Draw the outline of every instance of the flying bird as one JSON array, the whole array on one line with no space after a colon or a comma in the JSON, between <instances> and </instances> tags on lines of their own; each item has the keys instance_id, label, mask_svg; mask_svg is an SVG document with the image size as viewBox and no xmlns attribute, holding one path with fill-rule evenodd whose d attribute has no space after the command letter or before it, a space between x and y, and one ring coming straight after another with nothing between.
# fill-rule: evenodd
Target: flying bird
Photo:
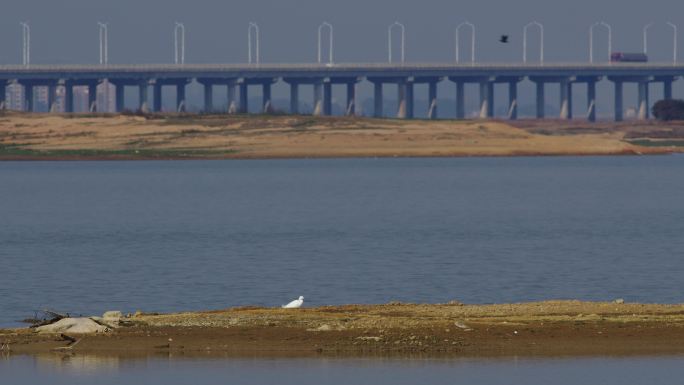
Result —
<instances>
[{"instance_id":1,"label":"flying bird","mask_svg":"<svg viewBox=\"0 0 684 385\"><path fill-rule=\"evenodd\" d=\"M283 305L282 308L300 308L303 304L304 298L305 297L301 296L296 300L294 300L287 304L288 305Z\"/></svg>"},{"instance_id":2,"label":"flying bird","mask_svg":"<svg viewBox=\"0 0 684 385\"><path fill-rule=\"evenodd\" d=\"M508 43L509 41L509 36L507 35L501 35L501 36L499 40L500 43Z\"/></svg>"}]
</instances>

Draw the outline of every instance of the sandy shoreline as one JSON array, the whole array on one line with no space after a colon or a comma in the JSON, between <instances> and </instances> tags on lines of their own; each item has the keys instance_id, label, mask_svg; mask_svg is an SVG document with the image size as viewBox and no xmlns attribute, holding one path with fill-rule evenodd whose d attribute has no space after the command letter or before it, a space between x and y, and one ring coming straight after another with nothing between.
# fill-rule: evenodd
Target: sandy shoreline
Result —
<instances>
[{"instance_id":1,"label":"sandy shoreline","mask_svg":"<svg viewBox=\"0 0 684 385\"><path fill-rule=\"evenodd\" d=\"M0 160L134 160L157 159L253 159L296 158L521 156L606 155L670 154L684 151L684 122L655 122L589 123L581 121L533 120L512 122L493 120L409 120L332 117L241 115L63 115L5 113L0 113Z\"/></svg>"},{"instance_id":2,"label":"sandy shoreline","mask_svg":"<svg viewBox=\"0 0 684 385\"><path fill-rule=\"evenodd\" d=\"M104 334L80 337L77 345L69 347L69 342L59 335L40 335L29 329L0 329L0 344L9 344L12 354L35 354L55 352L74 354L95 354L126 356L172 355L177 356L229 356L240 357L263 356L403 356L418 355L430 357L445 356L472 357L521 356L564 356L684 354L684 305L663 305L600 303L572 301L549 301L535 303L490 305L462 305L458 304L430 305L402 304L333 306L290 310L267 308L238 308L217 311L136 316L126 319L128 325Z\"/></svg>"}]
</instances>

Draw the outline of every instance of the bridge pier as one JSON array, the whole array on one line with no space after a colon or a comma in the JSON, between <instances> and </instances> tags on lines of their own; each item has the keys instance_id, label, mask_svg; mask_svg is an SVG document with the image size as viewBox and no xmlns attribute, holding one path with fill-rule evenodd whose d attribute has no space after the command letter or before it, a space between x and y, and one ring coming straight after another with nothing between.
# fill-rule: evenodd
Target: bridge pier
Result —
<instances>
[{"instance_id":1,"label":"bridge pier","mask_svg":"<svg viewBox=\"0 0 684 385\"><path fill-rule=\"evenodd\" d=\"M346 85L347 89L347 93L346 114L348 116L355 116L357 111L356 102L357 82L355 81L353 82L348 82Z\"/></svg>"},{"instance_id":2,"label":"bridge pier","mask_svg":"<svg viewBox=\"0 0 684 385\"><path fill-rule=\"evenodd\" d=\"M89 112L95 112L98 110L97 105L97 87L98 83L96 82L90 82L87 84L88 90L88 108Z\"/></svg>"},{"instance_id":3,"label":"bridge pier","mask_svg":"<svg viewBox=\"0 0 684 385\"><path fill-rule=\"evenodd\" d=\"M331 116L332 114L332 83L330 81L323 83L323 114L326 116Z\"/></svg>"},{"instance_id":4,"label":"bridge pier","mask_svg":"<svg viewBox=\"0 0 684 385\"><path fill-rule=\"evenodd\" d=\"M615 102L614 111L614 121L618 122L623 120L623 80L614 80L614 104Z\"/></svg>"},{"instance_id":5,"label":"bridge pier","mask_svg":"<svg viewBox=\"0 0 684 385\"><path fill-rule=\"evenodd\" d=\"M438 118L438 94L437 96L438 88L438 81L432 81L428 83L428 118L433 120Z\"/></svg>"},{"instance_id":6,"label":"bridge pier","mask_svg":"<svg viewBox=\"0 0 684 385\"><path fill-rule=\"evenodd\" d=\"M7 84L6 80L0 80L0 111L2 111L6 109L6 90Z\"/></svg>"},{"instance_id":7,"label":"bridge pier","mask_svg":"<svg viewBox=\"0 0 684 385\"><path fill-rule=\"evenodd\" d=\"M671 100L672 98L672 86L673 80L667 80L663 81L663 99L666 100Z\"/></svg>"},{"instance_id":8,"label":"bridge pier","mask_svg":"<svg viewBox=\"0 0 684 385\"><path fill-rule=\"evenodd\" d=\"M545 118L545 82L538 80L540 81L536 81L536 118L541 119Z\"/></svg>"},{"instance_id":9,"label":"bridge pier","mask_svg":"<svg viewBox=\"0 0 684 385\"><path fill-rule=\"evenodd\" d=\"M676 76L657 76L653 78L653 81L658 82L662 82L663 86L663 100L670 100L673 98L672 91L672 86L673 82L679 78Z\"/></svg>"},{"instance_id":10,"label":"bridge pier","mask_svg":"<svg viewBox=\"0 0 684 385\"><path fill-rule=\"evenodd\" d=\"M414 115L414 85L412 77L407 79L399 82L397 82L398 100L397 113L396 117L403 119L412 119Z\"/></svg>"},{"instance_id":11,"label":"bridge pier","mask_svg":"<svg viewBox=\"0 0 684 385\"><path fill-rule=\"evenodd\" d=\"M271 113L273 110L271 93L272 87L272 83L268 82L270 83L263 83L262 86L262 112L267 113Z\"/></svg>"},{"instance_id":12,"label":"bridge pier","mask_svg":"<svg viewBox=\"0 0 684 385\"><path fill-rule=\"evenodd\" d=\"M643 80L638 82L638 120L647 120L649 117L649 80Z\"/></svg>"},{"instance_id":13,"label":"bridge pier","mask_svg":"<svg viewBox=\"0 0 684 385\"><path fill-rule=\"evenodd\" d=\"M206 83L201 83L203 84L204 98L204 112L207 113L211 113L213 110L213 83L209 82L204 82Z\"/></svg>"},{"instance_id":14,"label":"bridge pier","mask_svg":"<svg viewBox=\"0 0 684 385\"><path fill-rule=\"evenodd\" d=\"M143 81L138 85L139 103L139 110L143 113L149 112L149 100L148 95L149 81Z\"/></svg>"},{"instance_id":15,"label":"bridge pier","mask_svg":"<svg viewBox=\"0 0 684 385\"><path fill-rule=\"evenodd\" d=\"M465 83L459 80L456 84L456 119L465 119Z\"/></svg>"},{"instance_id":16,"label":"bridge pier","mask_svg":"<svg viewBox=\"0 0 684 385\"><path fill-rule=\"evenodd\" d=\"M187 81L183 81L176 84L176 112L186 112L186 89Z\"/></svg>"},{"instance_id":17,"label":"bridge pier","mask_svg":"<svg viewBox=\"0 0 684 385\"><path fill-rule=\"evenodd\" d=\"M291 82L290 85L290 114L295 115L299 114L299 83L295 82Z\"/></svg>"},{"instance_id":18,"label":"bridge pier","mask_svg":"<svg viewBox=\"0 0 684 385\"><path fill-rule=\"evenodd\" d=\"M65 92L64 112L67 113L73 113L74 111L74 100L73 89L74 85L73 82L67 80L64 84Z\"/></svg>"},{"instance_id":19,"label":"bridge pier","mask_svg":"<svg viewBox=\"0 0 684 385\"><path fill-rule=\"evenodd\" d=\"M154 112L161 112L162 110L162 90L163 85L162 84L159 80L155 80L153 84L153 108L152 108Z\"/></svg>"},{"instance_id":20,"label":"bridge pier","mask_svg":"<svg viewBox=\"0 0 684 385\"><path fill-rule=\"evenodd\" d=\"M563 80L559 83L560 85L560 119L568 120L572 119L572 81L568 80Z\"/></svg>"},{"instance_id":21,"label":"bridge pier","mask_svg":"<svg viewBox=\"0 0 684 385\"><path fill-rule=\"evenodd\" d=\"M480 112L479 116L481 119L492 118L494 115L494 83L492 80L480 81Z\"/></svg>"},{"instance_id":22,"label":"bridge pier","mask_svg":"<svg viewBox=\"0 0 684 385\"><path fill-rule=\"evenodd\" d=\"M233 114L237 112L236 99L236 86L234 82L231 82L227 84L227 110L229 114Z\"/></svg>"},{"instance_id":23,"label":"bridge pier","mask_svg":"<svg viewBox=\"0 0 684 385\"><path fill-rule=\"evenodd\" d=\"M48 84L47 89L47 100L48 106L47 104L48 112L50 113L55 112L56 104L56 95L57 83L56 81Z\"/></svg>"},{"instance_id":24,"label":"bridge pier","mask_svg":"<svg viewBox=\"0 0 684 385\"><path fill-rule=\"evenodd\" d=\"M239 85L240 91L239 99L240 97L238 109L239 113L241 113L245 114L249 112L249 108L248 104L249 100L248 95L248 84L243 80L242 79Z\"/></svg>"},{"instance_id":25,"label":"bridge pier","mask_svg":"<svg viewBox=\"0 0 684 385\"><path fill-rule=\"evenodd\" d=\"M384 114L383 109L384 105L383 96L383 86L382 82L374 82L374 118L382 118Z\"/></svg>"},{"instance_id":26,"label":"bridge pier","mask_svg":"<svg viewBox=\"0 0 684 385\"><path fill-rule=\"evenodd\" d=\"M115 85L115 109L117 113L120 113L124 111L125 105L125 85L122 83L114 83Z\"/></svg>"},{"instance_id":27,"label":"bridge pier","mask_svg":"<svg viewBox=\"0 0 684 385\"><path fill-rule=\"evenodd\" d=\"M332 86L331 79L327 78L318 80L313 84L314 90L314 97L313 104L314 108L313 115L318 116L328 116L332 114Z\"/></svg>"},{"instance_id":28,"label":"bridge pier","mask_svg":"<svg viewBox=\"0 0 684 385\"><path fill-rule=\"evenodd\" d=\"M509 89L509 107L508 118L511 120L516 120L518 117L518 107L517 96L518 92L517 91L518 81L509 81L508 85Z\"/></svg>"},{"instance_id":29,"label":"bridge pier","mask_svg":"<svg viewBox=\"0 0 684 385\"><path fill-rule=\"evenodd\" d=\"M590 122L596 122L596 81L591 80L587 82L587 120Z\"/></svg>"},{"instance_id":30,"label":"bridge pier","mask_svg":"<svg viewBox=\"0 0 684 385\"><path fill-rule=\"evenodd\" d=\"M23 111L28 112L34 112L34 90L35 84L30 81L20 81L19 83L23 88L23 98L22 105Z\"/></svg>"},{"instance_id":31,"label":"bridge pier","mask_svg":"<svg viewBox=\"0 0 684 385\"><path fill-rule=\"evenodd\" d=\"M323 115L323 82L321 81L313 84L313 115L318 116Z\"/></svg>"}]
</instances>

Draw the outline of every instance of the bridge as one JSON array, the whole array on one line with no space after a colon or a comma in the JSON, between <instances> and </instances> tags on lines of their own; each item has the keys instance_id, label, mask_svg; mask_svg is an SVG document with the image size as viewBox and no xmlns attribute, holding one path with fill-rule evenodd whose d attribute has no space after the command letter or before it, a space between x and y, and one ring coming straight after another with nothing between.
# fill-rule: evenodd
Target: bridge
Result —
<instances>
[{"instance_id":1,"label":"bridge","mask_svg":"<svg viewBox=\"0 0 684 385\"><path fill-rule=\"evenodd\" d=\"M227 86L228 103L232 112L247 112L250 86L262 87L262 109L267 112L271 105L271 89L273 84L282 81L290 86L290 113L299 114L299 88L304 85L313 86L315 114L328 115L332 114L332 87L339 84L346 87L346 113L353 116L357 110L357 83L366 80L374 85L374 116L383 117L383 84L397 84L399 109L398 117L410 119L414 117L414 84L427 84L429 105L428 118L438 118L437 104L438 84L443 81L455 82L456 88L456 118L465 118L465 85L471 83L479 84L480 118L494 117L494 84L501 83L508 84L508 119L518 118L518 84L526 79L536 84L536 118L545 118L545 85L551 83L560 84L560 119L572 119L573 84L586 83L587 101L587 120L596 121L596 83L605 80L612 82L614 87L614 117L617 122L623 120L623 86L627 83L638 83L638 119L649 119L649 84L663 83L663 99L672 99L672 84L684 75L684 65L674 64L635 63L573 64L424 64L302 64L120 65L62 65L0 66L0 107L5 106L6 88L9 84L20 84L24 90L24 109L34 111L34 87L47 87L49 111L55 111L56 87L65 87L64 113L74 112L73 93L74 86L88 86L90 111L98 111L96 87L104 81L114 86L116 111L122 111L124 107L125 87L137 87L139 94L139 108L144 111L161 111L163 86L176 87L176 110L184 112L186 104L186 86L194 81L204 86L204 111L213 111L213 86ZM150 110L148 90L152 87L152 105Z\"/></svg>"}]
</instances>

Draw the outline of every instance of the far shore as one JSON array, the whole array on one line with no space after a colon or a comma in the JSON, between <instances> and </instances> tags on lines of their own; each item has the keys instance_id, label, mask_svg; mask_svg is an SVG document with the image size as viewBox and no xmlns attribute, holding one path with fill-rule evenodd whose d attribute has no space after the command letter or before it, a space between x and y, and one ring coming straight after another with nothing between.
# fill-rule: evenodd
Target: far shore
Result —
<instances>
[{"instance_id":1,"label":"far shore","mask_svg":"<svg viewBox=\"0 0 684 385\"><path fill-rule=\"evenodd\" d=\"M466 305L456 302L445 304L409 304L397 302L383 305L351 305L293 309L245 307L224 310L167 314L136 313L122 319L122 325L108 332L92 335L39 334L29 328L0 330L0 342L4 354L80 354L131 357L159 356L180 357L332 356L345 357L373 356L474 357L496 357L511 356L526 357L662 355L684 354L684 304L670 305L626 303L620 300L613 302L551 301L514 304L482 305Z\"/></svg>"},{"instance_id":2,"label":"far shore","mask_svg":"<svg viewBox=\"0 0 684 385\"><path fill-rule=\"evenodd\" d=\"M0 160L137 160L160 159L270 159L295 158L403 157L460 157L630 155L668 154L684 152L684 122L635 121L590 123L580 120L523 120L515 121L493 120L412 120L274 115L122 114L75 114L71 115L31 114L0 111Z\"/></svg>"}]
</instances>

